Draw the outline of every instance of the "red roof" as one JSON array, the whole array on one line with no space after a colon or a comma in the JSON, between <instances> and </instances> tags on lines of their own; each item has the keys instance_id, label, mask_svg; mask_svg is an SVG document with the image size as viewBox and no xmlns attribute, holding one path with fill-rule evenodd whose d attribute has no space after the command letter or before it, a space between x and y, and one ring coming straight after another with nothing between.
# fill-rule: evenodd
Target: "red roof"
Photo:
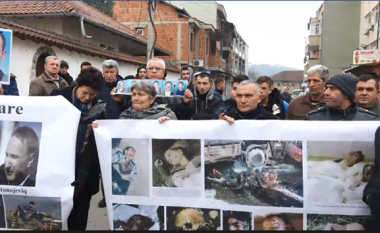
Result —
<instances>
[{"instance_id":1,"label":"red roof","mask_svg":"<svg viewBox=\"0 0 380 233\"><path fill-rule=\"evenodd\" d=\"M92 44L85 42L77 40L52 32L40 29L35 28L6 18L0 17L0 28L9 29L13 30L13 35L18 38L25 40L29 40L33 41L37 43L43 43L49 46L55 46L59 48L64 48L70 51L74 51L85 54L93 56L105 57L107 59L112 59L135 64L140 65L146 65L146 60L141 58L126 54L102 49L102 48ZM168 65L166 69L170 71L179 72L178 69L170 65Z\"/></svg>"},{"instance_id":2,"label":"red roof","mask_svg":"<svg viewBox=\"0 0 380 233\"><path fill-rule=\"evenodd\" d=\"M112 30L114 30L118 32L135 38L135 40L142 42L147 45L147 38L138 34L133 30L118 22L114 20L110 17L89 5L81 1L0 1L0 15L22 15L45 14L62 14L74 12L97 24L105 26ZM156 46L156 48L168 54L171 53L159 46Z\"/></svg>"}]
</instances>

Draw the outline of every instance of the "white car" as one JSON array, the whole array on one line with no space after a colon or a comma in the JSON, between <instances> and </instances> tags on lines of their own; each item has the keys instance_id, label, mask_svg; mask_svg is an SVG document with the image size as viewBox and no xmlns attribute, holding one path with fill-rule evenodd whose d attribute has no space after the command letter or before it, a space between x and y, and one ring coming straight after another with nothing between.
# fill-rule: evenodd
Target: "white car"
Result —
<instances>
[{"instance_id":1,"label":"white car","mask_svg":"<svg viewBox=\"0 0 380 233\"><path fill-rule=\"evenodd\" d=\"M301 89L294 89L291 95L292 100L293 99L297 98L302 91Z\"/></svg>"}]
</instances>

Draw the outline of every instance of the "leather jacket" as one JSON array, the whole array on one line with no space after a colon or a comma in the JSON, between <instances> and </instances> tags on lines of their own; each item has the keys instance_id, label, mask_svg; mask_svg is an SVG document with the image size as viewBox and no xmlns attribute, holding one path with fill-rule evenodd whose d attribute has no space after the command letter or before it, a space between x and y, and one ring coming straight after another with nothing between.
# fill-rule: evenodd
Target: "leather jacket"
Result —
<instances>
[{"instance_id":1,"label":"leather jacket","mask_svg":"<svg viewBox=\"0 0 380 233\"><path fill-rule=\"evenodd\" d=\"M363 108L359 107L358 108L356 104L354 106L346 110L329 108L330 107L325 106L318 109L312 111L307 114L307 119L305 120L327 121L374 121L379 120L378 116L374 113Z\"/></svg>"}]
</instances>

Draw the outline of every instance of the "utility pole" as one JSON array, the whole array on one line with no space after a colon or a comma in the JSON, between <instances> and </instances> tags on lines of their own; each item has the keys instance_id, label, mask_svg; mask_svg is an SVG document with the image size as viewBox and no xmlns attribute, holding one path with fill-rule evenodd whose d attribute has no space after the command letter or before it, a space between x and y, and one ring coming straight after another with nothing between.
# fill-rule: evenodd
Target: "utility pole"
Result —
<instances>
[{"instance_id":1,"label":"utility pole","mask_svg":"<svg viewBox=\"0 0 380 233\"><path fill-rule=\"evenodd\" d=\"M154 30L154 26L155 10L156 2L154 1L148 1L148 7L149 13L151 16L152 20L151 20L149 15L148 14L149 21L148 28L148 32L147 51L147 60L148 60L154 57L154 48L152 48L154 43L154 34L155 36Z\"/></svg>"}]
</instances>

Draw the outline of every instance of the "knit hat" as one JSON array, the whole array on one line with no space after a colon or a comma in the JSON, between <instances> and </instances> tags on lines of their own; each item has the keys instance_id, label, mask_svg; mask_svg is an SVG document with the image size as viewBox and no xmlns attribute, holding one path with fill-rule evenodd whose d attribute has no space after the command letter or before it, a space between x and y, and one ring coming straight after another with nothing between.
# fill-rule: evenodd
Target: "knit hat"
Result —
<instances>
[{"instance_id":1,"label":"knit hat","mask_svg":"<svg viewBox=\"0 0 380 233\"><path fill-rule=\"evenodd\" d=\"M356 87L357 85L358 79L355 75L349 74L338 74L328 79L325 85L332 85L339 89L342 93L346 95L351 102L354 102L355 98Z\"/></svg>"},{"instance_id":2,"label":"knit hat","mask_svg":"<svg viewBox=\"0 0 380 233\"><path fill-rule=\"evenodd\" d=\"M67 69L69 69L69 65L68 64L65 60L61 60L60 67L60 68L67 67Z\"/></svg>"}]
</instances>

